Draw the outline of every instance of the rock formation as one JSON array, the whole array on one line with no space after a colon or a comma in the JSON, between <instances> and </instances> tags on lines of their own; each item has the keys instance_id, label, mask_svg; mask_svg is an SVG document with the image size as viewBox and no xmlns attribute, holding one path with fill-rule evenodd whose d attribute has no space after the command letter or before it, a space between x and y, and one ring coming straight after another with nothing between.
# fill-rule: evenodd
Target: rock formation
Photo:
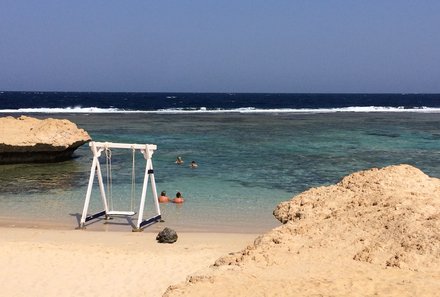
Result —
<instances>
[{"instance_id":1,"label":"rock formation","mask_svg":"<svg viewBox=\"0 0 440 297\"><path fill-rule=\"evenodd\" d=\"M164 296L243 296L437 296L440 289L440 179L429 177L418 169L407 164L363 171L351 174L335 185L310 189L277 206L273 215L284 224L257 238L254 243L243 250L218 259L212 267L188 277L186 283L169 287Z\"/></svg>"},{"instance_id":2,"label":"rock formation","mask_svg":"<svg viewBox=\"0 0 440 297\"><path fill-rule=\"evenodd\" d=\"M173 243L177 241L178 237L176 231L167 227L166 227L161 231L159 232L156 238L156 240L160 243Z\"/></svg>"},{"instance_id":3,"label":"rock formation","mask_svg":"<svg viewBox=\"0 0 440 297\"><path fill-rule=\"evenodd\" d=\"M87 142L91 139L87 132L79 128L73 123L68 120L50 119L52 118L41 120L25 116L18 117L20 118L6 117L0 118L0 164L25 163L29 163L38 162L38 163L63 161L69 159L77 148Z\"/></svg>"}]
</instances>

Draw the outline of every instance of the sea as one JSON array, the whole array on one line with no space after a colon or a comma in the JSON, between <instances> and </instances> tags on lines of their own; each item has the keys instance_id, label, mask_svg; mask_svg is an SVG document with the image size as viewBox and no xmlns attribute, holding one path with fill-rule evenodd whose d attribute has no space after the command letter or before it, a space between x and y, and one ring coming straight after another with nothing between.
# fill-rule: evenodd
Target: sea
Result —
<instances>
[{"instance_id":1,"label":"sea","mask_svg":"<svg viewBox=\"0 0 440 297\"><path fill-rule=\"evenodd\" d=\"M187 232L218 232L261 233L281 224L271 215L277 205L310 188L334 184L350 173L366 169L404 163L416 166L430 176L440 177L440 94L289 94L215 93L113 93L91 92L14 92L2 91L0 95L0 116L26 116L69 119L88 132L94 141L122 143L157 144L157 149L152 156L157 192L165 191L172 199L180 191L186 201L181 205L171 203L159 205L163 221L149 226L144 230L153 232L168 227ZM0 224L8 226L17 226L72 229L77 228L83 209L93 156L87 143L75 151L73 160L48 164L17 164L0 166ZM100 159L103 177L112 209L138 212L145 162L142 155L129 149L111 149L111 159L103 153ZM106 220L98 219L87 224L87 230L129 231L136 220L136 216ZM95 181L88 214L103 210L98 186ZM152 187L148 187L144 218L155 215ZM179 155L185 163L179 166L174 162ZM198 168L194 169L189 166L192 160L198 163Z\"/></svg>"}]
</instances>

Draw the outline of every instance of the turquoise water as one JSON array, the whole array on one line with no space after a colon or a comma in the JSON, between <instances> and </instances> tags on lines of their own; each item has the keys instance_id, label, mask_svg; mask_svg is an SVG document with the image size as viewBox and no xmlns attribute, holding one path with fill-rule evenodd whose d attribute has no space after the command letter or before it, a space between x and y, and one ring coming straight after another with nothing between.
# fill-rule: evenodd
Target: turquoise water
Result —
<instances>
[{"instance_id":1,"label":"turquoise water","mask_svg":"<svg viewBox=\"0 0 440 297\"><path fill-rule=\"evenodd\" d=\"M311 187L335 183L346 174L363 169L403 163L414 165L432 176L440 176L439 158L440 124L440 113L345 113L319 114L225 114L103 114L59 115L55 116L70 119L89 132L94 140L130 143L153 143L159 145L153 159L158 192L164 190L172 197L180 190L187 201L182 205L162 204L161 209L165 222L150 229L154 230L165 225L183 231L215 231L262 232L279 224L271 214L277 204ZM0 216L3 222L12 223L43 221L69 228L77 227L78 214L82 212L92 156L87 145L77 150L73 160L55 164L29 164L0 166ZM113 198L115 209L124 210L131 208L131 172L132 156L129 150L112 150ZM140 195L144 165L140 153L136 158L136 194ZM130 229L126 220L116 220L104 226L101 220L89 228L115 228ZM101 209L99 193L94 190L90 212ZM148 216L153 208L152 198L149 192L146 208ZM185 161L185 165L179 166L174 163L177 156L182 156ZM194 159L200 167L192 170L188 164ZM135 206L140 201L136 197Z\"/></svg>"}]
</instances>

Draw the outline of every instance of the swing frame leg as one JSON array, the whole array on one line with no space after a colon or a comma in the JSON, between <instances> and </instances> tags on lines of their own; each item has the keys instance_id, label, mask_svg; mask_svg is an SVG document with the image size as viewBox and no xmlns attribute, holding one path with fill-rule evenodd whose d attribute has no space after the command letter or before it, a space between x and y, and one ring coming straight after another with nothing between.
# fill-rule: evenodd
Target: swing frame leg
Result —
<instances>
[{"instance_id":1,"label":"swing frame leg","mask_svg":"<svg viewBox=\"0 0 440 297\"><path fill-rule=\"evenodd\" d=\"M147 160L142 191L140 204L139 208L139 212L138 219L136 227L131 230L134 232L141 232L147 226L160 221L161 217L160 209L158 199L156 186L155 182L153 166L151 158L148 154L148 152L142 151ZM153 197L157 214L157 215L148 219L143 220L143 214L145 203L146 195L148 186L148 182L149 178L151 182Z\"/></svg>"},{"instance_id":2,"label":"swing frame leg","mask_svg":"<svg viewBox=\"0 0 440 297\"><path fill-rule=\"evenodd\" d=\"M90 173L90 176L85 201L82 215L80 223L79 229L85 229L85 223L89 221L100 217L105 215L105 219L108 220L109 216L107 215L108 211L108 207L102 175L100 164L98 159L101 154L102 149L98 150L92 141L90 145L93 155L94 155ZM87 213L90 201L91 194L94 181L95 175L98 177L98 181L101 197L102 202L104 207L104 210L91 215L87 216Z\"/></svg>"}]
</instances>

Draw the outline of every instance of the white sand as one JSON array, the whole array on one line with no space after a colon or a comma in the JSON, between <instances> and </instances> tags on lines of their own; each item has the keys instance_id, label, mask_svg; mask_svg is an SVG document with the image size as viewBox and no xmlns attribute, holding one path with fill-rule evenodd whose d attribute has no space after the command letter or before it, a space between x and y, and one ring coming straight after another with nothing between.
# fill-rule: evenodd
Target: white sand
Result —
<instances>
[{"instance_id":1,"label":"white sand","mask_svg":"<svg viewBox=\"0 0 440 297\"><path fill-rule=\"evenodd\" d=\"M0 228L0 296L91 296L161 296L169 285L184 281L188 275L208 266L221 256L231 251L237 251L253 241L256 235L238 234L179 233L179 240L173 244L158 244L155 239L156 233L108 232L97 232L85 230L57 230L10 228Z\"/></svg>"}]
</instances>

